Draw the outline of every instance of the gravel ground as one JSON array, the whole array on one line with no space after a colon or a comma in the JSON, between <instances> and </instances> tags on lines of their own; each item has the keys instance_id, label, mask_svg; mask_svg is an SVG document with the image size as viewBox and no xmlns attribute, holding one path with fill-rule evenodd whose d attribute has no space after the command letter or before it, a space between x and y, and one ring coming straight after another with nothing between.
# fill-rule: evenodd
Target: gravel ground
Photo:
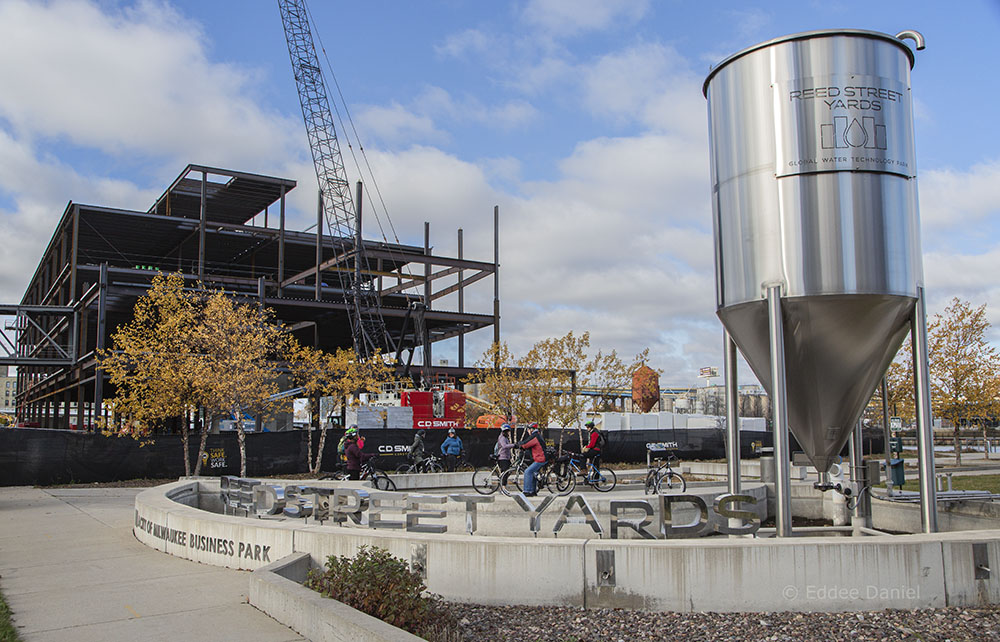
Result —
<instances>
[{"instance_id":1,"label":"gravel ground","mask_svg":"<svg viewBox=\"0 0 1000 642\"><path fill-rule=\"evenodd\" d=\"M658 613L615 609L586 610L561 607L513 607L501 608L464 604L448 604L459 620L465 640L504 642L631 642L641 640L722 641L825 641L829 640L886 641L1000 641L1000 607L897 610L857 613Z\"/></svg>"}]
</instances>

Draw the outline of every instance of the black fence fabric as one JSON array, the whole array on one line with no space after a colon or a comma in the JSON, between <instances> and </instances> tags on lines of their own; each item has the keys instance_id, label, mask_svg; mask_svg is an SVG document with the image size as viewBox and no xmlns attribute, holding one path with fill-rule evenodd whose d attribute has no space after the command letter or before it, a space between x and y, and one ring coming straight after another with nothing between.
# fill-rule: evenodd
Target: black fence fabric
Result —
<instances>
[{"instance_id":1,"label":"black fence fabric","mask_svg":"<svg viewBox=\"0 0 1000 642\"><path fill-rule=\"evenodd\" d=\"M142 446L131 438L106 437L100 434L61 430L0 428L0 485L46 485L50 484L107 482L141 478L172 478L184 475L181 435L157 435L152 443ZM667 444L680 459L723 459L725 455L724 433L717 429L656 430L609 432L603 458L605 462L645 462L647 443ZM246 434L247 472L248 476L269 476L305 473L307 469L308 433L302 430ZM372 430L364 433L365 452L379 454L379 466L390 471L405 461L414 436L414 430ZM203 476L239 475L240 463L237 436L233 431L209 435L202 470ZM498 429L459 430L469 461L478 466L487 466L499 433ZM547 443L576 452L580 451L580 436L576 429L551 429L544 432ZM771 447L771 432L741 434L741 456L755 457L760 447ZM343 430L329 430L325 441L322 471L332 471L339 461L337 449ZM425 440L426 451L440 456L440 445L448 434L442 430L428 430ZM197 451L199 435L191 435L189 448L192 461ZM312 431L313 455L318 447L319 431Z\"/></svg>"}]
</instances>

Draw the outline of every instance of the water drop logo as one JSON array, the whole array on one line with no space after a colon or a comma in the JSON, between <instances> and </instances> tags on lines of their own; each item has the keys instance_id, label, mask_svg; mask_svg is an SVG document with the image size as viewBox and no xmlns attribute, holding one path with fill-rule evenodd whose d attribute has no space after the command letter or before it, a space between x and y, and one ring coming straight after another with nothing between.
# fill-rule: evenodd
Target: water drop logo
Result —
<instances>
[{"instance_id":1,"label":"water drop logo","mask_svg":"<svg viewBox=\"0 0 1000 642\"><path fill-rule=\"evenodd\" d=\"M860 148L872 150L887 150L886 125L876 124L874 117L850 118L846 116L836 116L832 124L824 124L820 125L821 133L821 145L823 149L837 149Z\"/></svg>"}]
</instances>

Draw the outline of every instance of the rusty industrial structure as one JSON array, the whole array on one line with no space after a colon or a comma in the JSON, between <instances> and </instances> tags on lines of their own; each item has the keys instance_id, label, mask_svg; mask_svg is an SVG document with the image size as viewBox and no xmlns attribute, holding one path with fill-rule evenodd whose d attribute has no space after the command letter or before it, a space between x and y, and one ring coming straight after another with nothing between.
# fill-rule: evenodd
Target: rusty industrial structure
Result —
<instances>
[{"instance_id":1,"label":"rusty industrial structure","mask_svg":"<svg viewBox=\"0 0 1000 642\"><path fill-rule=\"evenodd\" d=\"M375 297L400 369L424 384L441 375L459 378L472 371L465 367L464 334L492 325L496 341L499 331L498 246L495 236L493 261L486 262L463 259L462 230L458 230L458 257L435 256L431 251L429 224L425 223L423 246L365 240L359 249L360 234L347 238L326 233L321 210L313 231L286 230L286 195L297 185L293 180L189 164L148 210L139 212L69 202L19 304L0 306L0 314L9 317L1 342L0 365L17 365L17 418L22 425L56 428L92 426L103 411L102 401L113 394L98 367L97 351L111 347L110 338L117 326L130 320L135 303L148 289L156 272L180 272L191 287L222 288L240 298L256 300L269 307L301 342L328 350L353 345L347 304L336 272L347 271L362 278ZM486 314L465 311L465 288L492 275L494 282L493 309ZM433 366L432 343L458 336L458 367ZM434 301L457 293L457 310L435 309ZM410 369L416 347L423 348L423 364ZM498 229L498 210L494 208L494 234Z\"/></svg>"}]
</instances>

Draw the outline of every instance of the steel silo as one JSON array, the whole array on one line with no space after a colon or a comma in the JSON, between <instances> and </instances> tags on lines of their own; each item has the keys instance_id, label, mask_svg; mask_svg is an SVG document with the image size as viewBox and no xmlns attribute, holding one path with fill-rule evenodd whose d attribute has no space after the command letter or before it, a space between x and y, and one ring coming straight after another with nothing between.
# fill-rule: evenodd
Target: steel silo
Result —
<instances>
[{"instance_id":1,"label":"steel silo","mask_svg":"<svg viewBox=\"0 0 1000 642\"><path fill-rule=\"evenodd\" d=\"M800 33L765 42L730 56L712 70L703 87L709 104L710 148L717 285L717 314L765 388L772 394L766 288L780 287L788 426L819 471L824 471L845 445L866 404L909 329L922 280L910 75L915 57L901 37L923 41L915 31L892 35L856 29Z\"/></svg>"}]
</instances>

